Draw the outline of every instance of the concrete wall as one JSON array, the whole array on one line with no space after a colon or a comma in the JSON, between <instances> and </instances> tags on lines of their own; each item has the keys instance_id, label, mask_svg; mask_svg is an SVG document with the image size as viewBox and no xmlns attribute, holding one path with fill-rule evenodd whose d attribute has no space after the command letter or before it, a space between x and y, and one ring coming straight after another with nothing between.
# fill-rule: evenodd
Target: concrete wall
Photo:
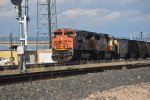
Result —
<instances>
[{"instance_id":1,"label":"concrete wall","mask_svg":"<svg viewBox=\"0 0 150 100\"><path fill-rule=\"evenodd\" d=\"M37 63L54 63L54 60L53 62L51 55L52 57L52 50L50 49L46 49L42 50L37 50Z\"/></svg>"},{"instance_id":2,"label":"concrete wall","mask_svg":"<svg viewBox=\"0 0 150 100\"><path fill-rule=\"evenodd\" d=\"M26 56L27 60L26 58L27 64L36 64L37 62L37 51L28 51L26 52Z\"/></svg>"},{"instance_id":3,"label":"concrete wall","mask_svg":"<svg viewBox=\"0 0 150 100\"><path fill-rule=\"evenodd\" d=\"M26 58L27 64L45 63L53 63L54 61L53 62L51 55L52 57L52 50L50 49L45 49L43 50L32 51L28 51L26 52L26 56L27 60ZM10 59L11 55L11 50L0 50L0 57ZM17 65L18 65L18 61L19 57L17 53L17 50L14 50L13 49L12 54L14 58L14 64Z\"/></svg>"}]
</instances>

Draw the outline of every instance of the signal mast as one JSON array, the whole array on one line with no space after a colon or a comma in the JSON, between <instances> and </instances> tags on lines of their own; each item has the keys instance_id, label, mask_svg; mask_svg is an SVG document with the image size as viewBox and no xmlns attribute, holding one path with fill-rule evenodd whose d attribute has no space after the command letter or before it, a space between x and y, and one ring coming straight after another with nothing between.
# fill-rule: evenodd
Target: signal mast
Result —
<instances>
[{"instance_id":1,"label":"signal mast","mask_svg":"<svg viewBox=\"0 0 150 100\"><path fill-rule=\"evenodd\" d=\"M21 73L27 72L26 71L26 57L25 53L27 49L27 41L28 25L29 20L28 9L28 0L25 0L25 7L24 5L25 9L25 14L26 15L22 16L22 7L21 5L23 0L11 0L11 2L15 7L17 14L17 18L15 18L19 21L19 25L20 41L20 45L17 49L17 51L19 55L19 68Z\"/></svg>"}]
</instances>

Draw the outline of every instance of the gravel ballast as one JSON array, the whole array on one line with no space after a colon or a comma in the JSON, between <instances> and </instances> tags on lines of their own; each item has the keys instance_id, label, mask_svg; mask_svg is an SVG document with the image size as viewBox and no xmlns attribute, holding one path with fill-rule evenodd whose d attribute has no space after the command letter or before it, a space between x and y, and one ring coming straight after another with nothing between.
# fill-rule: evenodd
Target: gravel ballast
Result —
<instances>
[{"instance_id":1,"label":"gravel ballast","mask_svg":"<svg viewBox=\"0 0 150 100\"><path fill-rule=\"evenodd\" d=\"M95 93L89 96L85 99L83 100L100 100L98 99L103 100L150 100L150 83L144 83L140 84L127 86L123 86L112 89L108 91L98 92Z\"/></svg>"},{"instance_id":2,"label":"gravel ballast","mask_svg":"<svg viewBox=\"0 0 150 100\"><path fill-rule=\"evenodd\" d=\"M117 87L129 85L134 85L144 83L149 83L150 81L150 68L140 68L142 69L126 70L114 70L101 73L91 73L84 75L75 76L64 78L60 78L54 79L44 80L33 82L24 83L12 85L5 86L1 86L0 89L0 100L81 100L88 97L90 95L97 92L101 92L109 90Z\"/></svg>"}]
</instances>

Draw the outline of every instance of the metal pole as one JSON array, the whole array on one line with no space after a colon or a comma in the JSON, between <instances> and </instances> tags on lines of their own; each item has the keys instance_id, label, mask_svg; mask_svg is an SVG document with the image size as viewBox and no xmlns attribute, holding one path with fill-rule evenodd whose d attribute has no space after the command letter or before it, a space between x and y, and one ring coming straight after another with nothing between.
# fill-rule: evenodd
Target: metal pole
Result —
<instances>
[{"instance_id":1,"label":"metal pole","mask_svg":"<svg viewBox=\"0 0 150 100\"><path fill-rule=\"evenodd\" d=\"M25 68L25 56L24 51L25 53L25 38L23 37L25 37L23 33L23 29L22 22L23 24L22 17L22 11L21 6L22 5L18 6L18 10L19 14L18 12L19 18L19 22L20 26L19 24L20 30L20 45L23 50L23 52L24 53L20 54L20 63L19 61L20 71L22 73L24 73L26 69Z\"/></svg>"},{"instance_id":2,"label":"metal pole","mask_svg":"<svg viewBox=\"0 0 150 100\"><path fill-rule=\"evenodd\" d=\"M54 0L55 4L55 16L56 14L55 19L56 19L55 24L56 24L55 28L58 28L57 21L57 15L56 4L56 0Z\"/></svg>"},{"instance_id":3,"label":"metal pole","mask_svg":"<svg viewBox=\"0 0 150 100\"><path fill-rule=\"evenodd\" d=\"M23 46L22 35L22 21L21 23L22 19L21 17L23 16L19 16L19 20L20 26L19 25L20 29L20 46L24 47ZM23 54L20 54L20 63L19 61L20 65L19 63L20 67L20 72L24 71L23 70Z\"/></svg>"},{"instance_id":4,"label":"metal pole","mask_svg":"<svg viewBox=\"0 0 150 100\"><path fill-rule=\"evenodd\" d=\"M37 33L36 42L37 43L36 50L38 50L38 43L39 39L38 41L39 37L39 16L38 12L39 6L38 7L39 3L39 0L37 0L37 31L36 29Z\"/></svg>"},{"instance_id":5,"label":"metal pole","mask_svg":"<svg viewBox=\"0 0 150 100\"><path fill-rule=\"evenodd\" d=\"M10 47L11 51L11 56L10 60L12 61L13 54L12 51L12 33L10 33L10 44L11 42L10 46L11 48Z\"/></svg>"},{"instance_id":6,"label":"metal pole","mask_svg":"<svg viewBox=\"0 0 150 100\"><path fill-rule=\"evenodd\" d=\"M51 48L51 0L47 0L48 4L48 22L49 34L49 48Z\"/></svg>"},{"instance_id":7,"label":"metal pole","mask_svg":"<svg viewBox=\"0 0 150 100\"><path fill-rule=\"evenodd\" d=\"M26 25L26 21L25 23L26 19L26 15L24 18L24 21L22 21L22 11L21 6L22 0L11 0L11 3L16 6L17 13L18 15L17 19L19 20L19 27L20 41L20 46L18 48L18 53L20 56L19 57L20 59L19 64L19 68L21 73L25 72L25 67L26 63L25 58L25 42L27 45L27 38ZM29 2L27 0L27 3L25 1L25 13L27 13L28 9L28 7L26 11L26 4ZM23 22L25 27L24 28L25 29L23 32L23 27L22 24Z\"/></svg>"}]
</instances>

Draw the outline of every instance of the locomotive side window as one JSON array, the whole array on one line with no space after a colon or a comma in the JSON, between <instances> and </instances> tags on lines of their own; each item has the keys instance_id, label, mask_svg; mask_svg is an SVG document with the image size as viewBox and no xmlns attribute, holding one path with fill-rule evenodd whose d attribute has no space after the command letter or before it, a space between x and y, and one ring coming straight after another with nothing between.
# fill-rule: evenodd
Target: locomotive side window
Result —
<instances>
[{"instance_id":1,"label":"locomotive side window","mask_svg":"<svg viewBox=\"0 0 150 100\"><path fill-rule=\"evenodd\" d=\"M76 34L78 37L80 32L78 30L77 32L76 30Z\"/></svg>"},{"instance_id":2,"label":"locomotive side window","mask_svg":"<svg viewBox=\"0 0 150 100\"><path fill-rule=\"evenodd\" d=\"M100 35L95 35L95 39L98 40L100 40Z\"/></svg>"},{"instance_id":3,"label":"locomotive side window","mask_svg":"<svg viewBox=\"0 0 150 100\"><path fill-rule=\"evenodd\" d=\"M73 32L65 32L64 35L73 35Z\"/></svg>"},{"instance_id":4,"label":"locomotive side window","mask_svg":"<svg viewBox=\"0 0 150 100\"><path fill-rule=\"evenodd\" d=\"M62 35L62 32L54 32L54 35Z\"/></svg>"},{"instance_id":5,"label":"locomotive side window","mask_svg":"<svg viewBox=\"0 0 150 100\"><path fill-rule=\"evenodd\" d=\"M90 40L94 35L92 34L88 34L86 37L86 39Z\"/></svg>"}]
</instances>

